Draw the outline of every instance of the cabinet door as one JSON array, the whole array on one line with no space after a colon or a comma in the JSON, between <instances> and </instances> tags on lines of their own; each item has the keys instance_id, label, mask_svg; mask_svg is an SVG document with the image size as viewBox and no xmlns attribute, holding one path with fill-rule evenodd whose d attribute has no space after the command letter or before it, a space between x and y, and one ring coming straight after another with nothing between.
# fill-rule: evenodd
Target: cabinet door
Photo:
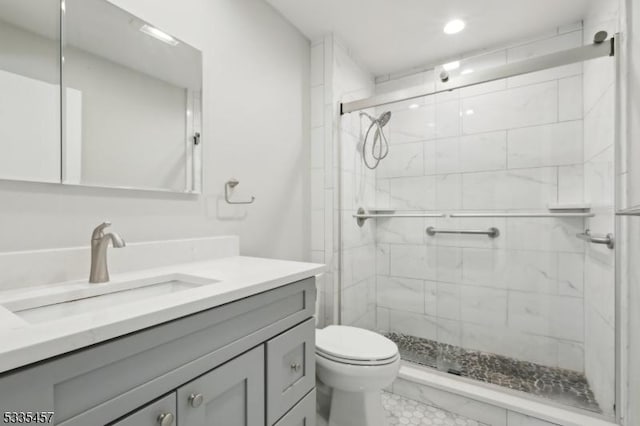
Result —
<instances>
[{"instance_id":1,"label":"cabinet door","mask_svg":"<svg viewBox=\"0 0 640 426\"><path fill-rule=\"evenodd\" d=\"M178 389L177 393L178 401L178 426L264 426L265 421L264 414L265 385L264 380L264 351L263 346L259 346Z\"/></svg>"},{"instance_id":2,"label":"cabinet door","mask_svg":"<svg viewBox=\"0 0 640 426\"><path fill-rule=\"evenodd\" d=\"M176 407L176 397L175 392L140 409L116 422L111 424L111 426L166 426L175 425Z\"/></svg>"}]
</instances>

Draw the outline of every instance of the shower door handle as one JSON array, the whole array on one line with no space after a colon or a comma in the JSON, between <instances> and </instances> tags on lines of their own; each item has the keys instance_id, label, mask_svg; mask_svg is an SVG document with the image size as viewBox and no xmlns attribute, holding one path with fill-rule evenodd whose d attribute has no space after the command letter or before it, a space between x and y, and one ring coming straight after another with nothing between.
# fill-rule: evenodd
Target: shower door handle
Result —
<instances>
[{"instance_id":1,"label":"shower door handle","mask_svg":"<svg viewBox=\"0 0 640 426\"><path fill-rule=\"evenodd\" d=\"M599 234L592 234L590 230L588 229L583 233L576 234L577 237L585 241L596 244L602 244L607 245L608 249L613 249L615 245L614 235L610 233L605 235Z\"/></svg>"}]
</instances>

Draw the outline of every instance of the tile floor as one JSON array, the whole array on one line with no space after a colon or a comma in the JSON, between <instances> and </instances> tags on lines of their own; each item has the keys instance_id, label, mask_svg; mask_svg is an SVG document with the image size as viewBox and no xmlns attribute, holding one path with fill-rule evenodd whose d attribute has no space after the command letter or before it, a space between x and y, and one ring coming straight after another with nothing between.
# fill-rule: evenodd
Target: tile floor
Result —
<instances>
[{"instance_id":1,"label":"tile floor","mask_svg":"<svg viewBox=\"0 0 640 426\"><path fill-rule=\"evenodd\" d=\"M395 394L384 392L382 396L383 406L387 413L387 419L390 426L401 425L432 425L455 426L487 426L482 423L430 406L421 403Z\"/></svg>"},{"instance_id":2,"label":"tile floor","mask_svg":"<svg viewBox=\"0 0 640 426\"><path fill-rule=\"evenodd\" d=\"M405 425L428 426L436 425L449 426L490 426L452 413L391 393L382 392L382 403L387 415L387 422L389 426ZM319 388L318 399L317 426L327 426L328 408L326 404L325 396Z\"/></svg>"}]
</instances>

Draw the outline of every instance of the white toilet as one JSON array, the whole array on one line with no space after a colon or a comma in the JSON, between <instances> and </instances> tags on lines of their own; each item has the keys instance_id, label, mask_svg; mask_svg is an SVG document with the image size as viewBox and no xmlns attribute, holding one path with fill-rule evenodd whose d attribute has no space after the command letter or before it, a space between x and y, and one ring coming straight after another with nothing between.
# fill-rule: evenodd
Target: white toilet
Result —
<instances>
[{"instance_id":1,"label":"white toilet","mask_svg":"<svg viewBox=\"0 0 640 426\"><path fill-rule=\"evenodd\" d=\"M346 326L330 326L316 331L316 370L318 379L331 389L331 396L328 422L328 426L387 426L386 419L381 400L381 390L392 383L398 374L400 363L400 358L396 344L382 335L364 329Z\"/></svg>"}]
</instances>

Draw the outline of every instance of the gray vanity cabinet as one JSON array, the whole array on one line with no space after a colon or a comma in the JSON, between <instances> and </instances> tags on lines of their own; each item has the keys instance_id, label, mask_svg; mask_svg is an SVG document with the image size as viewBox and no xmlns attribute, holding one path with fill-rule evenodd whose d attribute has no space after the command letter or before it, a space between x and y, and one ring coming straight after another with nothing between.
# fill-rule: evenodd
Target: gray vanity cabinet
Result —
<instances>
[{"instance_id":1,"label":"gray vanity cabinet","mask_svg":"<svg viewBox=\"0 0 640 426\"><path fill-rule=\"evenodd\" d=\"M315 422L315 374L314 351L315 329L313 317L316 293L314 278L309 278L145 329L115 339L0 375L0 411L46 411L55 413L53 424L61 426L212 426L313 426Z\"/></svg>"},{"instance_id":2,"label":"gray vanity cabinet","mask_svg":"<svg viewBox=\"0 0 640 426\"><path fill-rule=\"evenodd\" d=\"M248 426L264 424L264 351L262 345L187 384L177 390L178 406L178 426L208 426L217 424L227 426Z\"/></svg>"}]
</instances>

